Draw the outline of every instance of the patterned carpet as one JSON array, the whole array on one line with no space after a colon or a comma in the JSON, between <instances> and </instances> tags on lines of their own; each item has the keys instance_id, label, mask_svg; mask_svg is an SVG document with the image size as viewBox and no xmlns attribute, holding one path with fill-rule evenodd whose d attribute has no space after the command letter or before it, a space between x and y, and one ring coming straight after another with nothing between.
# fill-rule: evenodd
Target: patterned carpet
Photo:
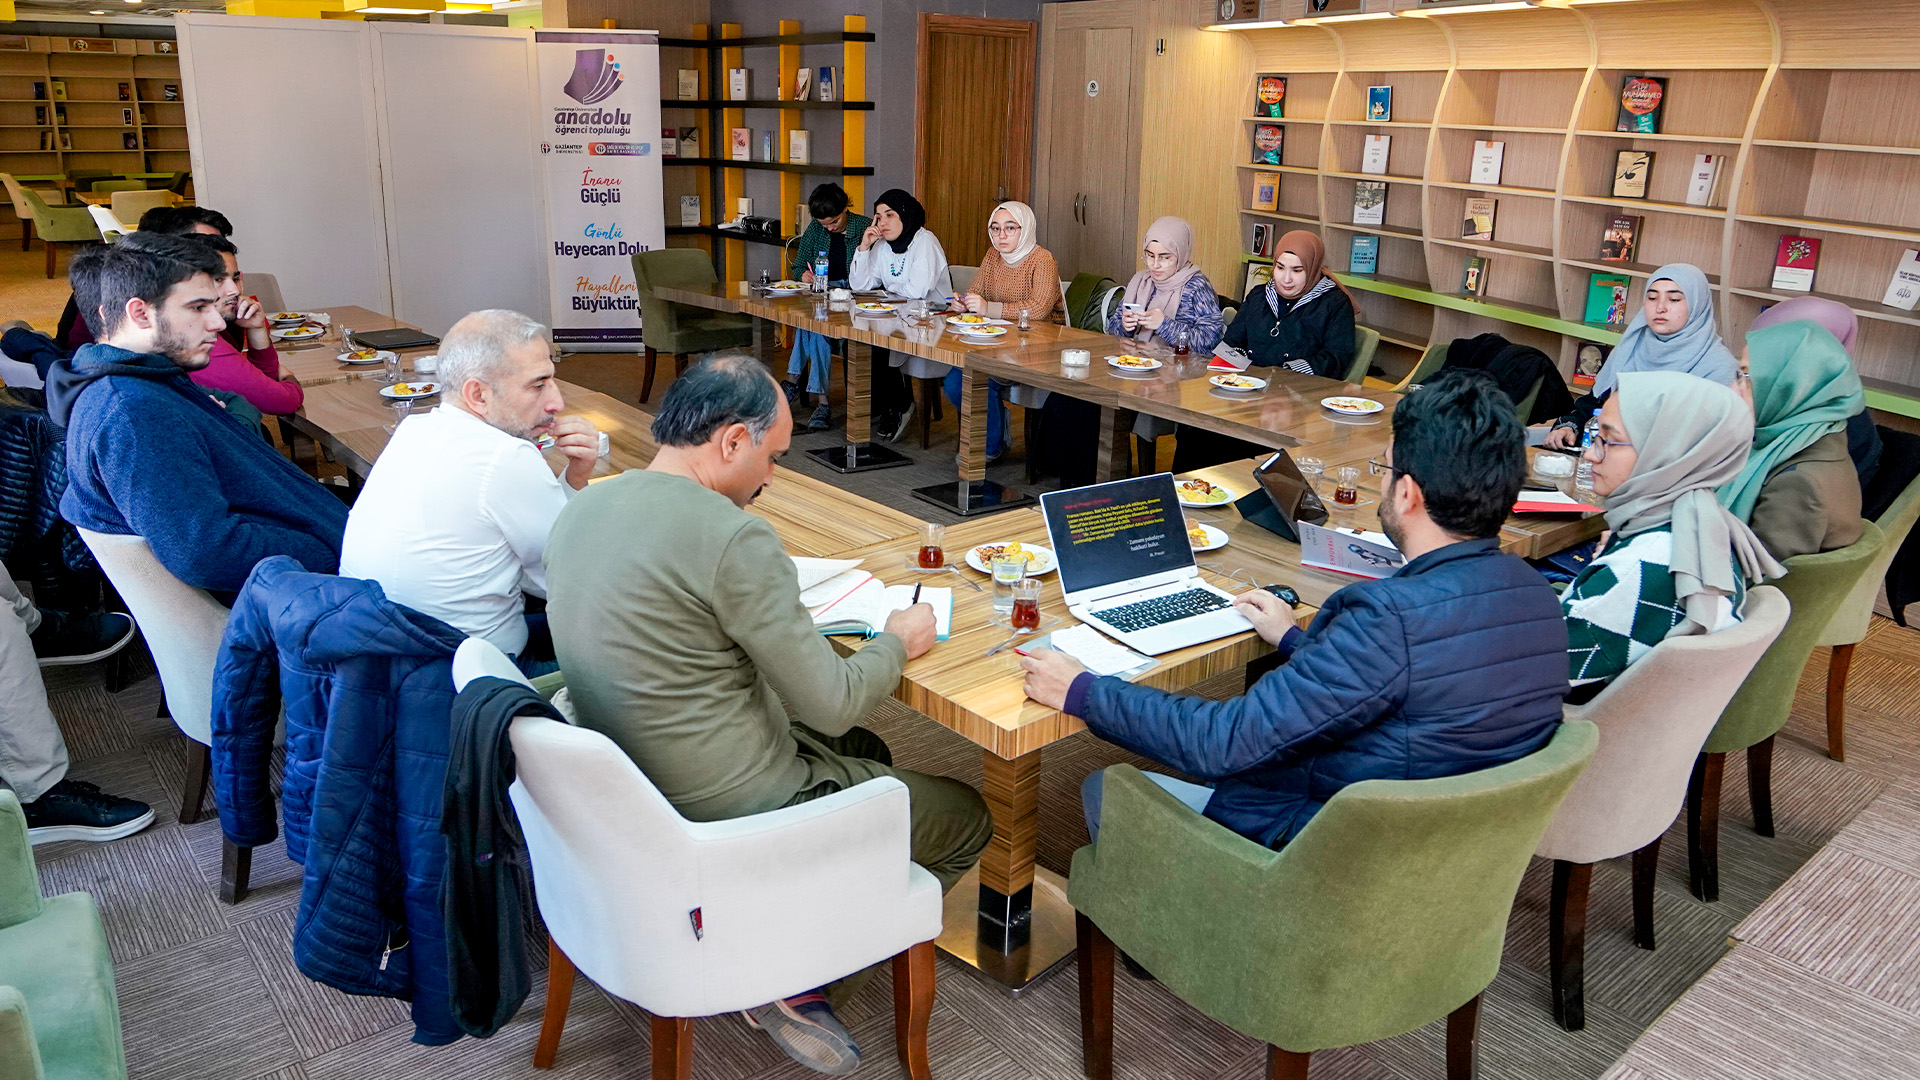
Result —
<instances>
[{"instance_id":1,"label":"patterned carpet","mask_svg":"<svg viewBox=\"0 0 1920 1080\"><path fill-rule=\"evenodd\" d=\"M215 897L220 858L217 822L175 823L186 746L169 721L154 718L159 685L151 676L109 695L97 667L53 670L51 691L81 777L155 803L161 821L143 834L107 845L64 844L38 848L43 886L50 893L83 888L98 897L113 946L131 1074L140 1080L312 1080L528 1077L545 976L518 1017L492 1039L436 1048L415 1046L402 1004L343 995L305 979L293 967L287 943L298 898L297 871L276 845L256 853L253 894L230 908ZM1503 968L1482 1009L1481 1069L1486 1078L1599 1077L1691 985L1713 968L1708 991L1758 977L1786 962L1743 949L1718 966L1734 928L1811 857L1860 860L1862 849L1920 870L1912 838L1920 809L1877 823L1864 818L1848 852L1821 847L1885 790L1913 782L1920 749L1913 704L1920 674L1920 636L1878 619L1855 660L1847 765L1826 759L1820 707L1824 654L1810 666L1776 760L1777 839L1752 834L1738 758L1728 761L1721 903L1701 905L1685 892L1683 835L1669 835L1659 884L1657 952L1632 947L1627 867L1607 864L1595 872L1587 967L1588 1028L1575 1035L1557 1029L1547 1014L1546 865L1532 867L1514 909ZM1016 1000L943 957L930 1056L937 1076L1069 1080L1080 1076L1076 976L1069 964ZM1770 1039L1772 1063L1863 1054L1890 1067L1845 1076L1911 1075L1919 1058L1895 1049L1920 1011L1920 989L1859 968L1856 954L1816 940L1801 951L1825 949L1837 977L1861 981L1867 1006L1819 1000L1783 1002L1799 1019L1781 1026L1763 1012L1747 1018ZM1123 1078L1255 1077L1264 1063L1263 1047L1205 1018L1158 986L1118 976L1116 1059ZM554 1077L630 1077L646 1073L647 1018L580 982ZM1061 872L1085 837L1076 797L1082 776L1125 755L1084 734L1047 750L1040 861ZM1315 1055L1316 1080L1410 1080L1443 1075L1442 1031L1436 1026L1385 1042ZM717 1080L783 1080L808 1076L733 1016L696 1024L695 1077ZM891 702L871 719L904 765L978 781L980 753L964 740ZM844 1016L869 1053L863 1076L894 1077L889 976L881 975ZM1855 937L1916 940L1911 897L1897 918L1855 926ZM1746 1014L1688 998L1708 1029ZM1623 1067L1617 1077L1700 1075L1683 1068ZM1732 1054L1746 1045L1721 1030L1719 1041L1690 1054ZM1208 687L1218 695L1236 690L1236 675Z\"/></svg>"}]
</instances>

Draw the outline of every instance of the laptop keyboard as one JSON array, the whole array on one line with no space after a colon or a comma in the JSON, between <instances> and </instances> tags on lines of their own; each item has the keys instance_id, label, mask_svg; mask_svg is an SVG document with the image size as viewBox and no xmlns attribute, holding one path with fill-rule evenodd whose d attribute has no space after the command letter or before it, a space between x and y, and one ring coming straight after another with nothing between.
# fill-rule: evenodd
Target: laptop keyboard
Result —
<instances>
[{"instance_id":1,"label":"laptop keyboard","mask_svg":"<svg viewBox=\"0 0 1920 1080\"><path fill-rule=\"evenodd\" d=\"M1094 609L1089 612L1123 633L1137 631L1229 607L1231 600L1209 590L1197 588L1104 609Z\"/></svg>"}]
</instances>

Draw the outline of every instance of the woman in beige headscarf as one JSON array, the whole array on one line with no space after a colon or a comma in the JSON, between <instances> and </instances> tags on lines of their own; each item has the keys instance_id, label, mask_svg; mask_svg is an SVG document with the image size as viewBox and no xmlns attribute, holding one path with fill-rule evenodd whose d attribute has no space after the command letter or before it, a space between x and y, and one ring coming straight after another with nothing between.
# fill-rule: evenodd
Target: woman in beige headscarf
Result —
<instances>
[{"instance_id":1,"label":"woman in beige headscarf","mask_svg":"<svg viewBox=\"0 0 1920 1080\"><path fill-rule=\"evenodd\" d=\"M1585 453L1593 468L1594 490L1604 498L1611 537L1561 597L1569 628L1571 700L1584 701L1667 637L1712 632L1739 621L1748 585L1786 573L1749 527L1721 505L1714 490L1741 475L1754 437L1753 413L1734 390L1694 375L1675 372L1627 372L1599 411L1599 433Z\"/></svg>"},{"instance_id":2,"label":"woman in beige headscarf","mask_svg":"<svg viewBox=\"0 0 1920 1080\"><path fill-rule=\"evenodd\" d=\"M1170 216L1157 219L1147 230L1143 243L1144 269L1135 274L1126 287L1121 307L1110 315L1106 332L1144 343L1157 339L1168 345L1204 354L1212 352L1225 332L1224 318L1217 293L1207 278L1191 260L1194 243L1193 229L1185 220Z\"/></svg>"},{"instance_id":3,"label":"woman in beige headscarf","mask_svg":"<svg viewBox=\"0 0 1920 1080\"><path fill-rule=\"evenodd\" d=\"M1050 252L1037 245L1035 214L1024 202L1008 201L996 207L987 226L990 246L966 294L953 296L951 307L956 314L1017 321L1023 310L1030 321L1052 321L1063 307L1058 265ZM1010 441L1006 433L1004 396L1007 384L989 379L986 456L990 462L1004 454ZM948 372L943 384L947 398L958 407L963 375L959 367Z\"/></svg>"}]
</instances>

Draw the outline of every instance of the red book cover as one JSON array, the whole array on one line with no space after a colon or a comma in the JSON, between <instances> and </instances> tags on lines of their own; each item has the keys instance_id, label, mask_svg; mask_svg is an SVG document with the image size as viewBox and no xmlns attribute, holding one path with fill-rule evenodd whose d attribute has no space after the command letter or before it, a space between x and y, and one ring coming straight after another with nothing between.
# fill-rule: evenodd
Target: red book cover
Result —
<instances>
[{"instance_id":1,"label":"red book cover","mask_svg":"<svg viewBox=\"0 0 1920 1080\"><path fill-rule=\"evenodd\" d=\"M1774 290L1804 292L1811 292L1821 240L1814 238L1785 234L1779 242L1771 285Z\"/></svg>"}]
</instances>

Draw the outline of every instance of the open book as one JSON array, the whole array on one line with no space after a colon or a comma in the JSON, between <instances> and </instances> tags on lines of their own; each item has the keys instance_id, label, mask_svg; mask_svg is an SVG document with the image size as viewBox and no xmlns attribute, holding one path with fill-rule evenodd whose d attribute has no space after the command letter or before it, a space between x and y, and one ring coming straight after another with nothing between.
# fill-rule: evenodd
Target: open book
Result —
<instances>
[{"instance_id":1,"label":"open book","mask_svg":"<svg viewBox=\"0 0 1920 1080\"><path fill-rule=\"evenodd\" d=\"M859 560L834 560L793 557L802 590L801 599L821 634L872 636L881 631L890 613L909 607L914 593L914 585L887 586L870 573L859 569ZM922 587L919 600L934 607L937 640L947 640L951 628L952 588Z\"/></svg>"}]
</instances>

